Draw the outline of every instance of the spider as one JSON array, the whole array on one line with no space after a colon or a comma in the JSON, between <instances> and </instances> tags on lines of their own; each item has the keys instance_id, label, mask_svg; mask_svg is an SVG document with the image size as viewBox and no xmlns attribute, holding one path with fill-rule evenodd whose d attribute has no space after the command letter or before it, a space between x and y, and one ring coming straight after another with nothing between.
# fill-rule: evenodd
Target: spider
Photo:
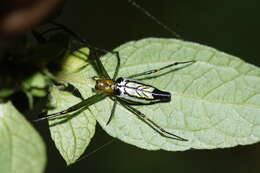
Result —
<instances>
[{"instance_id":1,"label":"spider","mask_svg":"<svg viewBox=\"0 0 260 173\"><path fill-rule=\"evenodd\" d=\"M195 62L194 60L187 61L181 62L174 62L160 68L150 70L140 73L131 75L127 77L118 77L118 73L120 66L120 59L119 52L110 52L116 55L117 59L117 64L112 79L108 74L106 70L99 57L89 58L90 63L94 68L98 75L98 77L92 77L96 82L94 90L96 91L96 94L72 106L67 109L60 112L54 113L37 119L34 121L40 121L48 119L54 119L58 117L78 110L84 107L84 108L96 103L97 102L102 100L107 97L114 101L111 112L106 124L109 125L114 115L116 108L117 104L119 103L126 109L135 115L146 123L157 132L162 136L173 139L183 141L189 141L186 139L181 137L167 131L145 115L145 114L133 107L133 105L146 105L162 103L171 101L171 93L159 89L151 85L146 84L135 79L135 78L155 73L180 64L191 64ZM101 49L102 53L105 51ZM83 42L85 40L80 40Z\"/></svg>"}]
</instances>

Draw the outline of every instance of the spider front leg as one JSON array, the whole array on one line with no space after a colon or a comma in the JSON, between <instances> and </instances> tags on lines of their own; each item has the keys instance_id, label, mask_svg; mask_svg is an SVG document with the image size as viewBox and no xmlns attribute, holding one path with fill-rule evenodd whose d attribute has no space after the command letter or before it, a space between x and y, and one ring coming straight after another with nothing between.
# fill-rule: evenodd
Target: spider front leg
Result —
<instances>
[{"instance_id":1,"label":"spider front leg","mask_svg":"<svg viewBox=\"0 0 260 173\"><path fill-rule=\"evenodd\" d=\"M158 72L165 69L170 68L170 67L175 66L180 64L193 63L196 61L194 60L190 60L192 61L177 62L175 62L171 64L164 66L160 68L154 69L140 73L128 76L128 78L134 78L147 75Z\"/></svg>"},{"instance_id":2,"label":"spider front leg","mask_svg":"<svg viewBox=\"0 0 260 173\"><path fill-rule=\"evenodd\" d=\"M116 54L117 59L117 63L114 74L112 79L115 80L118 75L118 72L121 64L119 52L118 51L114 51L115 56Z\"/></svg>"},{"instance_id":3,"label":"spider front leg","mask_svg":"<svg viewBox=\"0 0 260 173\"><path fill-rule=\"evenodd\" d=\"M104 77L108 79L111 79L106 70L100 59L101 58L97 56L91 60L95 61L94 62L94 64L91 64L95 66L96 66L103 76L101 77ZM113 75L112 80L115 80L116 76L117 77L120 66L120 56L118 51L108 51L105 53L110 53L115 55L117 59L117 62L114 74Z\"/></svg>"}]
</instances>

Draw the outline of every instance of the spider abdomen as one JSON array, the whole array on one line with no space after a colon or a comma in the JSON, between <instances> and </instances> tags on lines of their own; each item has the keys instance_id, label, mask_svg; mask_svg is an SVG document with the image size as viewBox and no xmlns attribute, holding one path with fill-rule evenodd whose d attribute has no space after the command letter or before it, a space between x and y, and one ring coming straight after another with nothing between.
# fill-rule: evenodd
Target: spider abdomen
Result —
<instances>
[{"instance_id":1,"label":"spider abdomen","mask_svg":"<svg viewBox=\"0 0 260 173\"><path fill-rule=\"evenodd\" d=\"M160 90L150 85L145 84L135 80L119 77L116 81L115 88L116 92L116 96L128 101L136 103L145 103L145 104L161 102L166 102L171 100L171 95L169 92L163 91Z\"/></svg>"}]
</instances>

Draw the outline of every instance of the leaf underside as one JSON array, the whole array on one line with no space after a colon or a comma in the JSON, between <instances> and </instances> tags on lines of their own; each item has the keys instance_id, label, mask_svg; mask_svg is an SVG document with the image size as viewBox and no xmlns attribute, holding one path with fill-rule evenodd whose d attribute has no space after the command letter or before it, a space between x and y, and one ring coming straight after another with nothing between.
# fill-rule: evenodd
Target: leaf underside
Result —
<instances>
[{"instance_id":1,"label":"leaf underside","mask_svg":"<svg viewBox=\"0 0 260 173\"><path fill-rule=\"evenodd\" d=\"M173 62L196 60L194 64L188 66L182 65L176 66L157 73L137 79L143 82L169 92L173 95L171 102L151 105L139 106L134 107L144 113L148 117L165 129L188 140L188 142L174 140L163 137L134 115L125 109L120 105L118 105L110 125L105 125L109 117L113 102L109 98L99 102L88 108L86 115L94 115L97 120L107 133L127 143L149 150L156 150L160 149L174 151L186 150L191 148L198 149L205 149L222 148L255 143L259 141L260 135L260 72L259 68L249 64L238 58L224 53L212 48L195 43L171 39L165 39L149 38L124 44L115 50L119 51L121 61L121 65L118 77L126 77L130 75L157 68L167 65ZM61 75L60 79L65 82L69 82L79 89L84 98L87 98L94 94L92 90L95 84L90 77L97 76L90 64L79 72ZM113 76L116 63L116 57L112 54L107 54L100 59L110 75Z\"/></svg>"},{"instance_id":2,"label":"leaf underside","mask_svg":"<svg viewBox=\"0 0 260 173\"><path fill-rule=\"evenodd\" d=\"M51 136L54 141L56 146L65 160L68 165L75 162L81 155L85 150L90 141L94 134L96 121L95 116L88 110L83 111L77 111L71 114L67 114L65 118L50 120L49 121ZM50 92L52 96L51 102L52 100L52 105L55 105L56 109L49 111L49 113L59 112L75 104L76 103L81 101L78 97L72 96L69 92L65 91L61 91L57 88L53 87Z\"/></svg>"},{"instance_id":3,"label":"leaf underside","mask_svg":"<svg viewBox=\"0 0 260 173\"><path fill-rule=\"evenodd\" d=\"M1 173L39 173L43 172L46 161L45 148L42 140L37 132L33 128L14 107L10 102L6 103L0 103L0 139L1 137L0 144L0 167Z\"/></svg>"}]
</instances>

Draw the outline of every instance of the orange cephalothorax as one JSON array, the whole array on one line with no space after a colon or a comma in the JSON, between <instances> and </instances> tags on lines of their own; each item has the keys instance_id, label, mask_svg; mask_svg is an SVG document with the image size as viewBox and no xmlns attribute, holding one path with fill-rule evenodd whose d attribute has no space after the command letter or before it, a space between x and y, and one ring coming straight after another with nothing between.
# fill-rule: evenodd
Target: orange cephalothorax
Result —
<instances>
[{"instance_id":1,"label":"orange cephalothorax","mask_svg":"<svg viewBox=\"0 0 260 173\"><path fill-rule=\"evenodd\" d=\"M115 82L113 80L105 79L100 79L96 80L95 90L96 89L98 91L100 91L107 94L114 94L114 92Z\"/></svg>"}]
</instances>

